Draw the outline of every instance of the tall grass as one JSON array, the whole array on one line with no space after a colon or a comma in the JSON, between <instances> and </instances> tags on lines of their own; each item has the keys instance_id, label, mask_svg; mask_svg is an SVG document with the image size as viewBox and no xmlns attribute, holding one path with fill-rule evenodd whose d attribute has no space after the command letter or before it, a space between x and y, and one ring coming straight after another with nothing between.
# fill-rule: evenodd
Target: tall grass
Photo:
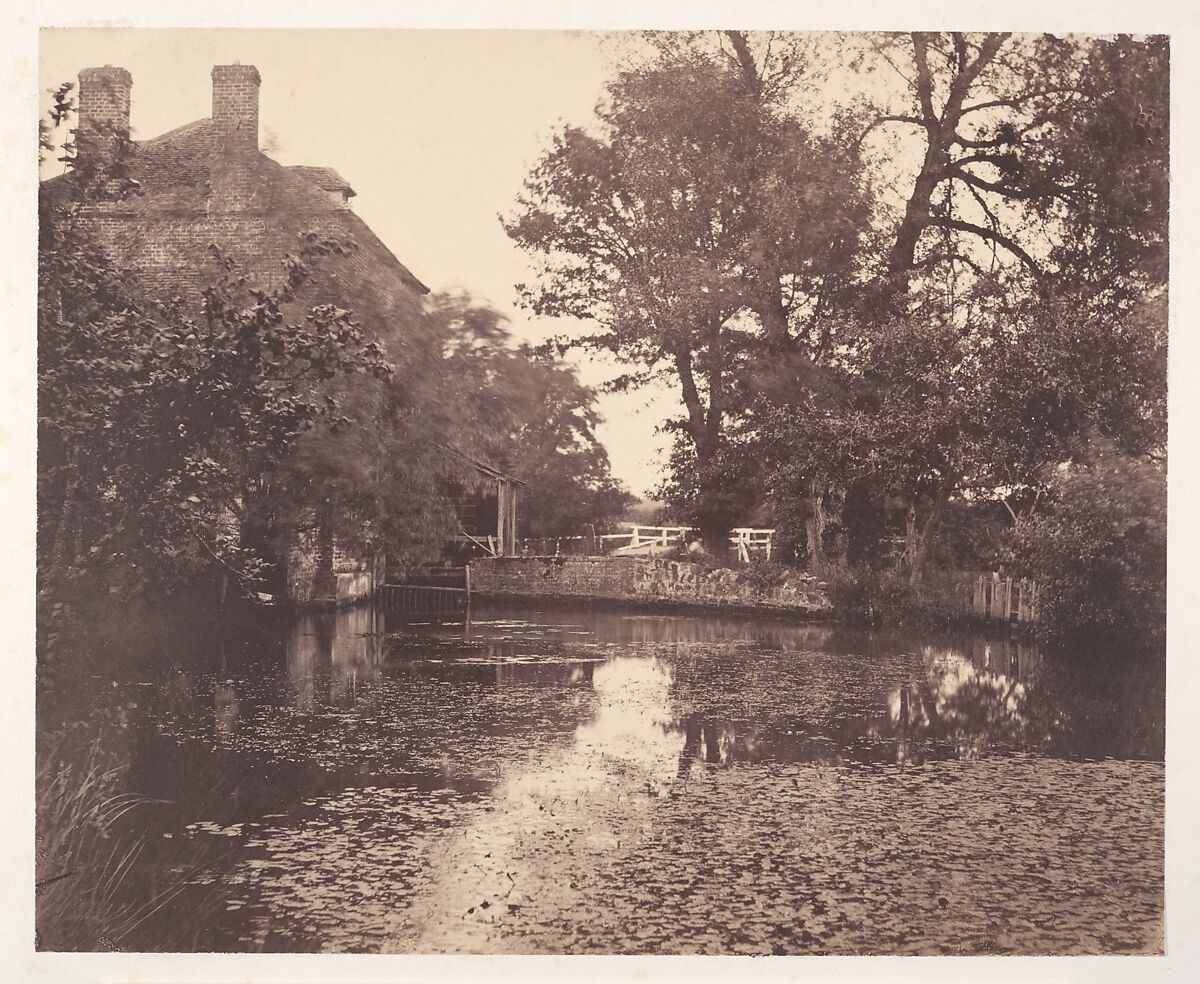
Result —
<instances>
[{"instance_id":1,"label":"tall grass","mask_svg":"<svg viewBox=\"0 0 1200 984\"><path fill-rule=\"evenodd\" d=\"M127 769L119 754L120 740L103 718L98 728L95 720L72 724L38 739L37 792L36 928L38 949L61 951L136 950L195 950L209 918L227 901L227 890L219 883L198 890L191 879L202 869L222 872L237 852L177 840L168 856L146 850L159 831L146 829L137 812L164 801L122 791ZM189 888L186 919L168 908Z\"/></svg>"},{"instance_id":2,"label":"tall grass","mask_svg":"<svg viewBox=\"0 0 1200 984\"><path fill-rule=\"evenodd\" d=\"M121 891L144 846L144 837L115 834L115 828L126 815L148 801L138 795L117 792L122 769L103 748L103 735L98 733L82 751L72 748L73 729L64 729L39 741L36 781L37 797L36 922L40 948L59 950L91 950L116 947L127 931L135 907Z\"/></svg>"}]
</instances>

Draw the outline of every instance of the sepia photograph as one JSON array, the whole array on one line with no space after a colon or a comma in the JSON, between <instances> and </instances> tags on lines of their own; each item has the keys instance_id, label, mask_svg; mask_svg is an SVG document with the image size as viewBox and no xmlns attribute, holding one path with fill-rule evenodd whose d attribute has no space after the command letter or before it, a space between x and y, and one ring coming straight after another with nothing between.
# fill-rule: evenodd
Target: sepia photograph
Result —
<instances>
[{"instance_id":1,"label":"sepia photograph","mask_svg":"<svg viewBox=\"0 0 1200 984\"><path fill-rule=\"evenodd\" d=\"M41 27L29 86L38 92L36 293L36 610L31 631L33 939L35 954L239 954L1162 957L1168 950L1166 887L1168 335L1173 38L1165 33L741 28L733 11L706 30Z\"/></svg>"}]
</instances>

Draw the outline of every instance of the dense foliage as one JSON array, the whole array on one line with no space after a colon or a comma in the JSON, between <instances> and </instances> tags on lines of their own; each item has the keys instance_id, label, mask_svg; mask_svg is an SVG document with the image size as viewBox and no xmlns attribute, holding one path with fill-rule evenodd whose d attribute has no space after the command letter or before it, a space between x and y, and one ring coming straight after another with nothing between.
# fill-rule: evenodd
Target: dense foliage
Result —
<instances>
[{"instance_id":1,"label":"dense foliage","mask_svg":"<svg viewBox=\"0 0 1200 984\"><path fill-rule=\"evenodd\" d=\"M435 296L430 306L430 341L440 349L446 371L437 378L455 408L459 448L472 451L525 483L520 494L520 535L537 538L576 535L591 528L603 532L634 500L610 475L608 454L595 435L599 421L593 390L581 383L573 367L515 340L503 316L488 306L461 293Z\"/></svg>"},{"instance_id":2,"label":"dense foliage","mask_svg":"<svg viewBox=\"0 0 1200 984\"><path fill-rule=\"evenodd\" d=\"M281 466L301 434L320 423L339 424L338 405L318 385L349 372L387 376L391 368L348 311L319 305L297 320L283 317L282 308L310 273L309 262L341 245L308 237L289 260L289 282L277 292L260 291L226 261L224 277L205 291L202 314L196 318L178 301L163 303L144 298L130 279L113 269L98 246L67 212L44 200L39 255L39 557L44 586L51 587L64 577L102 573L106 585L128 594L149 583L163 586L218 565L238 575L254 574L253 558L242 555L236 520L246 509L248 492L258 477Z\"/></svg>"},{"instance_id":3,"label":"dense foliage","mask_svg":"<svg viewBox=\"0 0 1200 984\"><path fill-rule=\"evenodd\" d=\"M1152 464L1121 453L1107 442L1098 442L1081 453L1079 461L1058 471L1051 485L1050 501L1044 510L1022 519L1017 526L1017 559L1021 569L1039 583L1039 607L1047 636L1085 641L1094 645L1136 647L1163 643L1166 627L1166 555L1167 511L1165 475Z\"/></svg>"},{"instance_id":4,"label":"dense foliage","mask_svg":"<svg viewBox=\"0 0 1200 984\"><path fill-rule=\"evenodd\" d=\"M778 528L783 555L831 572L850 562L885 568L893 556L915 591L931 562L988 566L1013 555L1013 530L1032 516L1066 515L1073 500L1053 484L1089 434L1160 474L1165 465L1169 50L1166 38L937 33L841 35L834 39L772 33L711 32L648 37L609 85L592 128L565 126L530 175L507 231L542 264L523 296L538 313L574 317L599 328L562 341L608 348L627 364L626 386L662 375L676 382L685 414L668 425L678 436L662 491L676 519L698 523L716 545L731 525L757 521ZM1158 576L1150 553L1143 554L1147 582Z\"/></svg>"}]
</instances>

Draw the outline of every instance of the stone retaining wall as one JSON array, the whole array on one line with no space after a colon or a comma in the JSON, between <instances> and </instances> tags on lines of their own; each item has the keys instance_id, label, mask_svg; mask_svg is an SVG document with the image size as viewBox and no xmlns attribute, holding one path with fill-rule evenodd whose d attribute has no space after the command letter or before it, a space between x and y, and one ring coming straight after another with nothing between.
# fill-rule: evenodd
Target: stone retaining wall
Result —
<instances>
[{"instance_id":1,"label":"stone retaining wall","mask_svg":"<svg viewBox=\"0 0 1200 984\"><path fill-rule=\"evenodd\" d=\"M819 580L800 571L788 575L778 584L766 587L755 583L741 571L661 559L624 557L499 557L472 561L470 568L472 594L497 597L584 598L698 606L766 610L819 617L830 615L833 609Z\"/></svg>"}]
</instances>

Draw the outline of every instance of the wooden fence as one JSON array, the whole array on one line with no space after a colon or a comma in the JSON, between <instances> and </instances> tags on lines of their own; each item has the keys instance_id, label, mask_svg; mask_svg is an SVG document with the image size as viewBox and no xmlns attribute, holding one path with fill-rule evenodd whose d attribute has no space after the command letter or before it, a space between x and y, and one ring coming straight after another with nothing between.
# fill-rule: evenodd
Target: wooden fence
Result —
<instances>
[{"instance_id":1,"label":"wooden fence","mask_svg":"<svg viewBox=\"0 0 1200 984\"><path fill-rule=\"evenodd\" d=\"M976 578L972 595L972 612L979 617L1013 623L1032 623L1037 621L1037 584L1026 579L1004 578L994 573L990 575L982 575Z\"/></svg>"}]
</instances>

